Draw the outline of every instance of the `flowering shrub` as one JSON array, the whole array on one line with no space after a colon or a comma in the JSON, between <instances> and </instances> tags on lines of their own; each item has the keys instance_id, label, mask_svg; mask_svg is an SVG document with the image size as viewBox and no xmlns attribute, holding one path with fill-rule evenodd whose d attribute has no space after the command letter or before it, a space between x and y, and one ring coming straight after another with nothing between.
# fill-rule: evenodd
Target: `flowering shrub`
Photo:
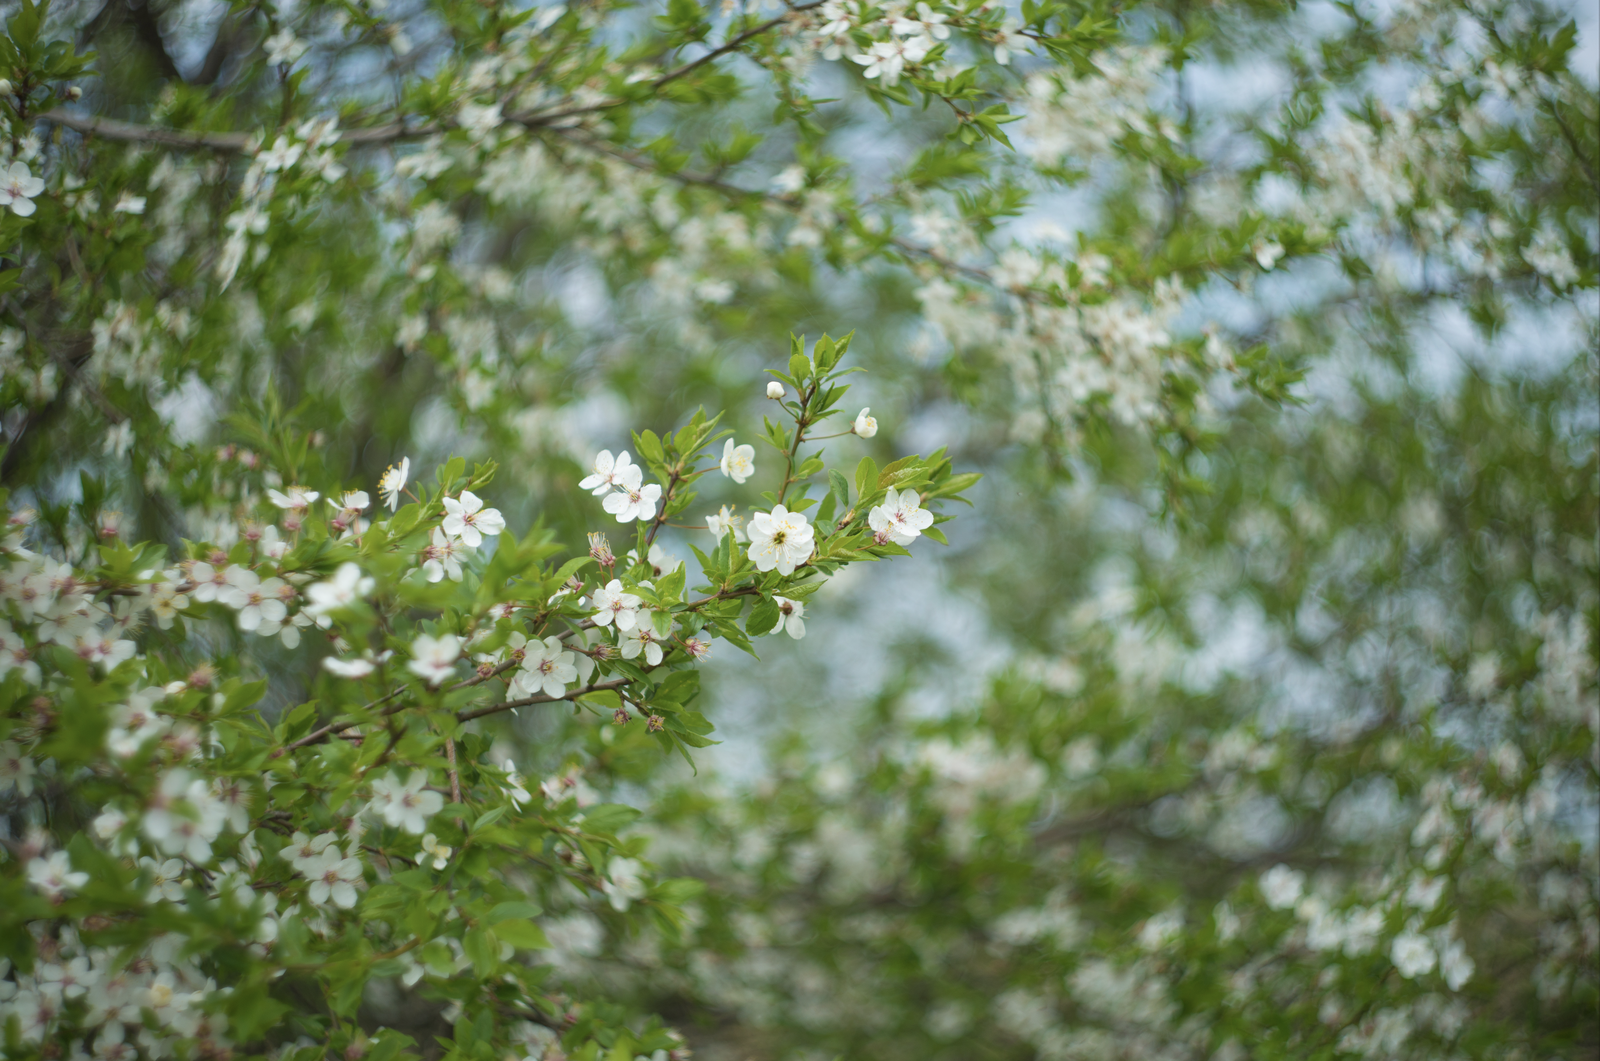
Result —
<instances>
[{"instance_id":1,"label":"flowering shrub","mask_svg":"<svg viewBox=\"0 0 1600 1061\"><path fill-rule=\"evenodd\" d=\"M747 529L724 507L710 554L695 550L704 584L691 590L685 563L652 569L658 531L694 504L705 451L729 433L698 412L675 434L636 433L640 462L603 450L583 484L634 537L633 559L617 559L603 531L590 534L588 553L555 565L560 546L538 529L518 540L485 499L496 468L452 459L429 484L409 480L409 461L383 475L379 506L361 489L328 493L301 485L241 493L233 546L189 542L187 557L169 566L163 547L101 534L75 542L16 512L4 548L5 789L32 827L0 874L7 904L8 1040L16 1050L91 1049L103 1056L221 1055L238 1046L307 1038L323 1047L393 1056L416 1041L402 1031L354 1022L373 979L429 992L463 1053L537 1043L547 1027L565 1030L567 1047L670 1048L679 1040L655 1025L633 1036L610 1026L605 1012L561 1004L544 983L550 969L525 958L552 945L535 918L586 893L604 896L614 911L647 910L670 930L697 882L655 879L640 861L641 843L618 835L638 812L618 804L587 805L578 775L559 773L536 784L488 755L497 719L537 705L569 703L615 726L643 726L667 753L708 746L713 726L696 707L700 667L718 642L752 652L751 641L782 623L797 637L804 602L845 565L900 554L921 534L942 538L933 509L973 484L940 455L904 458L882 469L864 456L851 482L833 470L813 497L825 461L802 448L847 392L838 363L849 344L822 338L809 358L796 339L779 405L794 425L766 424L784 473ZM268 722L255 672L263 645L298 646L306 636L331 645L309 699ZM752 447L729 440L720 473L740 483L757 474Z\"/></svg>"},{"instance_id":2,"label":"flowering shrub","mask_svg":"<svg viewBox=\"0 0 1600 1061\"><path fill-rule=\"evenodd\" d=\"M1528 0L1321 4L1056 1L535 3L441 0L63 3L0 3L0 481L10 519L0 577L0 1028L7 1057L555 1058L820 1057L1590 1056L1595 1043L1595 417L1599 122L1582 19ZM716 780L702 679L737 702L739 653L766 635L760 714L796 730L769 753L733 744L745 783ZM992 476L946 567L852 589L848 565L943 543L938 507L975 483L954 463ZM786 345L787 333L850 324L872 404L839 418L843 341ZM805 447L829 414L852 463L832 468Z\"/></svg>"}]
</instances>

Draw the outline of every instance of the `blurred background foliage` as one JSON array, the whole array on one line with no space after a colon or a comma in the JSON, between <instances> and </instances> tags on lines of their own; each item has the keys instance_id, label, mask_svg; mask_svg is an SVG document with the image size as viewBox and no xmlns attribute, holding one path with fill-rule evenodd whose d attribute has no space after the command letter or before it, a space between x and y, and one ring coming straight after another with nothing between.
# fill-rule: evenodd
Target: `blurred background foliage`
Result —
<instances>
[{"instance_id":1,"label":"blurred background foliage","mask_svg":"<svg viewBox=\"0 0 1600 1061\"><path fill-rule=\"evenodd\" d=\"M94 187L151 194L148 213L75 222L69 189L35 223L48 247L7 309L62 379L48 397L32 361L7 367L5 483L49 515L97 475L139 538L205 540L217 505L292 479L366 487L403 454L424 467L453 455L500 460L499 502L516 526L535 519L575 542L594 520L577 485L595 449L624 445L628 429L674 427L693 407L729 408L741 438L758 430L764 368L783 365L789 333L856 332L860 392L884 430L836 446L887 461L940 447L987 479L945 551L924 542L914 562L838 579L811 604L806 641L766 640L761 666L722 650L705 681L723 743L689 776L636 730L531 713L495 733L497 753L542 774L578 762L594 788L645 808L651 860L710 884L693 933L658 940L605 910L572 913L550 959L567 982L667 1016L707 1058L1589 1057L1599 1045L1596 904L1600 465L1597 461L1595 19L1527 4L1188 4L1054 4L1078 95L1038 94L1046 62L975 60L993 98L1079 120L1055 155L1044 116L1004 127L1020 149L954 140L946 106L894 107L854 66L795 60L808 43L765 43L597 123L496 142L460 134L349 151L350 173L272 215L231 287L215 274L244 158L217 150L178 172L160 143L51 128L51 147ZM501 4L273 5L114 0L51 8L52 27L98 57L73 113L217 133L338 112L346 129L450 111L519 8ZM1053 365L1075 340L1016 320L1043 286L1041 263L1061 265L1087 305L1128 295L1162 330L1158 411L1130 419L1090 385L1070 409ZM717 13L589 2L541 27L550 99L584 99L687 40ZM1389 943L1413 924L1463 940L1477 970L1460 990L1396 972ZM262 55L267 35L337 13L354 27L288 73ZM154 364L67 384L117 345L114 300L149 334ZM258 651L273 708L302 701L315 652ZM1264 903L1260 875L1279 864L1302 873L1322 908ZM1447 880L1445 906L1424 908L1404 897L1417 877ZM951 314L986 300L1001 323L962 328ZM108 436L105 403L136 425L136 442ZM1331 912L1347 920L1332 944L1307 942ZM706 539L685 528L663 536L670 555ZM805 188L826 190L827 213L804 216ZM1354 913L1380 911L1364 948Z\"/></svg>"}]
</instances>

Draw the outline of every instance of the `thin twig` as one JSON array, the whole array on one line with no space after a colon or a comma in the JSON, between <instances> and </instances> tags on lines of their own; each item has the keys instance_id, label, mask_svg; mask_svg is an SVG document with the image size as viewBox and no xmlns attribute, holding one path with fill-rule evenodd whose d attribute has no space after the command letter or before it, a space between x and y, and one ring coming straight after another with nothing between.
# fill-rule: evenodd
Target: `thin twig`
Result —
<instances>
[{"instance_id":1,"label":"thin twig","mask_svg":"<svg viewBox=\"0 0 1600 1061\"><path fill-rule=\"evenodd\" d=\"M445 743L448 773L451 789L452 801L458 805L462 803L462 797L456 758L455 743L452 737L447 737Z\"/></svg>"},{"instance_id":2,"label":"thin twig","mask_svg":"<svg viewBox=\"0 0 1600 1061\"><path fill-rule=\"evenodd\" d=\"M620 677L605 682L595 683L569 691L560 696L552 696L540 694L520 699L486 706L469 711L458 712L457 719L464 722L509 710L536 704L570 701L597 691L615 689L625 684L631 679Z\"/></svg>"},{"instance_id":3,"label":"thin twig","mask_svg":"<svg viewBox=\"0 0 1600 1061\"><path fill-rule=\"evenodd\" d=\"M151 143L181 149L238 153L245 150L255 134L229 131L198 131L137 124L108 118L81 116L56 107L39 117L87 135L121 141ZM733 51L798 14L820 6L825 0L810 0L739 35L694 60L678 66L646 85L650 93ZM370 127L340 130L339 142L356 146L386 144L434 135L458 127L450 121L409 124L401 120ZM614 98L587 105L507 115L504 121L531 129L543 127L570 118L597 113L639 101L632 98Z\"/></svg>"}]
</instances>

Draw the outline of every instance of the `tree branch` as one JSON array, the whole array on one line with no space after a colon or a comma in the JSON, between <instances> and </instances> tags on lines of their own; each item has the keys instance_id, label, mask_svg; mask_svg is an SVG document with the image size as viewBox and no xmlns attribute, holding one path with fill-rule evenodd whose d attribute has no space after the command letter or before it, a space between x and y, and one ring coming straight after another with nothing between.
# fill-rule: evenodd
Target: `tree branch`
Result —
<instances>
[{"instance_id":1,"label":"tree branch","mask_svg":"<svg viewBox=\"0 0 1600 1061\"><path fill-rule=\"evenodd\" d=\"M39 117L87 135L113 140L156 144L181 149L242 153L253 134L224 131L213 132L184 130L126 122L107 118L81 116L56 108ZM704 55L671 70L646 85L652 92L735 50L753 38L771 30L794 15L820 6L825 0L810 0L737 36ZM458 127L452 122L430 122L412 126L402 120L371 127L340 130L340 143L361 146L385 144L426 137ZM563 120L620 107L639 100L617 98L583 106L506 115L505 122L533 129L546 127ZM199 76L208 83L219 73L226 51L221 30ZM173 78L181 78L163 47L163 71Z\"/></svg>"}]
</instances>

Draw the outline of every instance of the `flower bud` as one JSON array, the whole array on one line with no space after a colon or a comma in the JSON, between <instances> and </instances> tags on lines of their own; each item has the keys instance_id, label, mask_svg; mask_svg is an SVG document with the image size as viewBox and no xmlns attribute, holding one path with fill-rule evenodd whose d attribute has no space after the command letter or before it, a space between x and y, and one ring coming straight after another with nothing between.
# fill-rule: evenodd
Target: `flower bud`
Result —
<instances>
[{"instance_id":1,"label":"flower bud","mask_svg":"<svg viewBox=\"0 0 1600 1061\"><path fill-rule=\"evenodd\" d=\"M770 399L777 400L781 400L784 396L785 391L783 385L777 381L771 381L767 384L766 391L766 396Z\"/></svg>"},{"instance_id":2,"label":"flower bud","mask_svg":"<svg viewBox=\"0 0 1600 1061\"><path fill-rule=\"evenodd\" d=\"M12 83L9 79L0 78L0 96L7 96L12 95L14 91L14 87Z\"/></svg>"},{"instance_id":3,"label":"flower bud","mask_svg":"<svg viewBox=\"0 0 1600 1061\"><path fill-rule=\"evenodd\" d=\"M852 432L863 438L870 438L876 435L878 429L877 420L869 415L870 406L862 409L854 421L851 428Z\"/></svg>"},{"instance_id":4,"label":"flower bud","mask_svg":"<svg viewBox=\"0 0 1600 1061\"><path fill-rule=\"evenodd\" d=\"M81 99L83 93L81 88L77 86L72 86L67 89L66 95L69 100L74 101Z\"/></svg>"}]
</instances>

